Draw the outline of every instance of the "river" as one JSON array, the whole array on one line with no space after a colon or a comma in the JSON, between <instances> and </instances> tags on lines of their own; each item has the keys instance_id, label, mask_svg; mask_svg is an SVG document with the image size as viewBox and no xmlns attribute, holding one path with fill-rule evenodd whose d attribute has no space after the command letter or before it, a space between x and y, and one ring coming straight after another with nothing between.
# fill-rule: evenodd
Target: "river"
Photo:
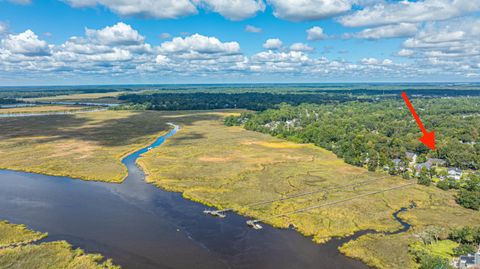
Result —
<instances>
[{"instance_id":1,"label":"river","mask_svg":"<svg viewBox=\"0 0 480 269\"><path fill-rule=\"evenodd\" d=\"M305 268L327 269L334 268L369 268L362 263L340 254L336 248L346 240L335 239L323 245L314 244L311 239L303 236L293 230L275 229L265 224L263 230L254 230L246 226L244 217L231 213L224 219L213 218L202 213L206 206L182 198L180 194L165 191L146 183L144 173L134 162L151 147L159 146L177 131L177 127L166 135L161 137L152 144L126 157L123 161L129 171L128 176L122 184L115 184L85 181L63 177L56 177L30 173L0 170L0 220L5 219L13 223L22 223L35 230L50 233L45 241L66 240L76 247L102 254L125 268L250 268Z\"/></svg>"}]
</instances>

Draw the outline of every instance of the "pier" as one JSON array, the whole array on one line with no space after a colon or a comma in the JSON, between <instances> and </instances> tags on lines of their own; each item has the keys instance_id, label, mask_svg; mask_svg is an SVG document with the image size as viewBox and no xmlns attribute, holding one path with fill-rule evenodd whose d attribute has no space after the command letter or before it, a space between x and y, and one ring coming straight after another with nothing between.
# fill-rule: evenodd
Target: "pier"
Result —
<instances>
[{"instance_id":1,"label":"pier","mask_svg":"<svg viewBox=\"0 0 480 269\"><path fill-rule=\"evenodd\" d=\"M224 218L226 217L226 214L224 213L231 211L231 209L219 210L210 210L206 209L202 212L205 214L210 215L215 217Z\"/></svg>"}]
</instances>

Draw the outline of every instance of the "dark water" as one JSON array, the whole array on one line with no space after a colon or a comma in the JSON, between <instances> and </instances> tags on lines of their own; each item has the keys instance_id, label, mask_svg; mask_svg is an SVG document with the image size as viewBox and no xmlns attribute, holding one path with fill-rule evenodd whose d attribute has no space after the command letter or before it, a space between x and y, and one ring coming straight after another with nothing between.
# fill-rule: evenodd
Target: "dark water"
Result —
<instances>
[{"instance_id":1,"label":"dark water","mask_svg":"<svg viewBox=\"0 0 480 269\"><path fill-rule=\"evenodd\" d=\"M143 173L135 164L135 160L148 149L143 149L123 159L129 170L129 176L123 184L113 184L76 180L64 177L55 177L28 173L0 170L0 219L5 219L15 223L23 223L36 230L50 233L47 241L66 240L75 246L83 248L88 252L97 252L113 259L115 263L127 268L291 268L367 268L363 263L341 255L337 250L342 240L332 240L329 244L319 245L312 243L311 239L304 237L292 230L281 230L266 226L261 230L252 230L245 225L246 218L230 213L226 219L218 219L203 215L204 206L184 199L179 194L167 192L145 183ZM174 134L175 130L166 136L157 140L153 146L158 146L168 137Z\"/></svg>"}]
</instances>

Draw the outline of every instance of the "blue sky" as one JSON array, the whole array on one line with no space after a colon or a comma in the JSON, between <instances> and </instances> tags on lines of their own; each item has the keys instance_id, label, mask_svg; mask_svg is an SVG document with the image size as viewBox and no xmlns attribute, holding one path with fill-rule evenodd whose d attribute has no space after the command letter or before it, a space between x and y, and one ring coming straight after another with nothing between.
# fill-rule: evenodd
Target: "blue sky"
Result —
<instances>
[{"instance_id":1,"label":"blue sky","mask_svg":"<svg viewBox=\"0 0 480 269\"><path fill-rule=\"evenodd\" d=\"M407 81L478 81L480 74L479 15L480 5L477 1L457 0L394 1L378 0L187 0L11 0L0 0L0 85L150 83L304 82ZM247 31L247 27L257 29L256 32Z\"/></svg>"}]
</instances>

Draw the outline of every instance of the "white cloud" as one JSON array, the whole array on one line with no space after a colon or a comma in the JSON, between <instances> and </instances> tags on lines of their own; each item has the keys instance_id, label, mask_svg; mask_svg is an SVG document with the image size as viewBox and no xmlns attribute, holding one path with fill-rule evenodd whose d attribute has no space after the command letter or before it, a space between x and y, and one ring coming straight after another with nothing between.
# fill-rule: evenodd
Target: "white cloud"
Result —
<instances>
[{"instance_id":1,"label":"white cloud","mask_svg":"<svg viewBox=\"0 0 480 269\"><path fill-rule=\"evenodd\" d=\"M307 40L314 41L321 40L327 38L327 37L322 28L318 26L314 26L306 31L307 33Z\"/></svg>"},{"instance_id":2,"label":"white cloud","mask_svg":"<svg viewBox=\"0 0 480 269\"><path fill-rule=\"evenodd\" d=\"M110 52L102 54L98 54L88 55L86 58L89 60L101 62L110 62L123 61L127 61L131 60L133 56L131 52L125 49L113 48L114 49Z\"/></svg>"},{"instance_id":3,"label":"white cloud","mask_svg":"<svg viewBox=\"0 0 480 269\"><path fill-rule=\"evenodd\" d=\"M108 45L135 45L142 44L145 38L141 35L129 25L122 22L120 22L114 25L106 27L100 30L86 29L86 36L97 41L101 44Z\"/></svg>"},{"instance_id":4,"label":"white cloud","mask_svg":"<svg viewBox=\"0 0 480 269\"><path fill-rule=\"evenodd\" d=\"M480 61L480 41L478 37L480 34L480 19L476 18L462 18L460 19L442 22L429 23L413 37L408 39L403 42L403 48L399 53L400 56L413 57L416 61L417 68L429 69L433 69L438 73L451 73L462 76L469 74L480 74L480 68L477 66Z\"/></svg>"},{"instance_id":5,"label":"white cloud","mask_svg":"<svg viewBox=\"0 0 480 269\"><path fill-rule=\"evenodd\" d=\"M271 72L275 73L294 72L292 73L302 72L305 67L314 63L307 55L300 51L280 52L270 50L262 52L256 54L251 57L250 70L254 72Z\"/></svg>"},{"instance_id":6,"label":"white cloud","mask_svg":"<svg viewBox=\"0 0 480 269\"><path fill-rule=\"evenodd\" d=\"M61 45L62 49L62 50L76 54L92 54L90 55L96 54L107 53L112 51L112 47L105 45L100 45L85 39L77 37L71 37L71 38Z\"/></svg>"},{"instance_id":7,"label":"white cloud","mask_svg":"<svg viewBox=\"0 0 480 269\"><path fill-rule=\"evenodd\" d=\"M247 18L252 17L258 12L265 10L265 5L263 0L195 0L198 2L205 5L214 11L231 20L236 21L243 20Z\"/></svg>"},{"instance_id":8,"label":"white cloud","mask_svg":"<svg viewBox=\"0 0 480 269\"><path fill-rule=\"evenodd\" d=\"M295 43L290 46L290 50L295 51L299 51L310 52L314 50L314 48L307 45L308 44L300 43Z\"/></svg>"},{"instance_id":9,"label":"white cloud","mask_svg":"<svg viewBox=\"0 0 480 269\"><path fill-rule=\"evenodd\" d=\"M275 16L284 19L292 21L308 21L324 19L341 14L350 10L352 5L350 0L267 0L273 8Z\"/></svg>"},{"instance_id":10,"label":"white cloud","mask_svg":"<svg viewBox=\"0 0 480 269\"><path fill-rule=\"evenodd\" d=\"M161 50L168 53L181 52L193 52L210 54L214 53L231 54L236 54L240 52L240 45L236 42L222 42L215 37L209 37L198 34L194 34L194 35L183 38L179 37L175 37L173 40L165 42L161 44Z\"/></svg>"},{"instance_id":11,"label":"white cloud","mask_svg":"<svg viewBox=\"0 0 480 269\"><path fill-rule=\"evenodd\" d=\"M261 33L262 31L262 29L261 28L250 25L246 25L245 30L246 32L255 33Z\"/></svg>"},{"instance_id":12,"label":"white cloud","mask_svg":"<svg viewBox=\"0 0 480 269\"><path fill-rule=\"evenodd\" d=\"M392 65L393 63L393 61L389 59L385 59L382 61L382 65Z\"/></svg>"},{"instance_id":13,"label":"white cloud","mask_svg":"<svg viewBox=\"0 0 480 269\"><path fill-rule=\"evenodd\" d=\"M38 37L34 32L30 30L26 30L26 31L17 35L10 34L4 39L1 42L3 48L15 54L21 54L27 56L45 56L50 55L50 48L46 42L42 40L38 39Z\"/></svg>"},{"instance_id":14,"label":"white cloud","mask_svg":"<svg viewBox=\"0 0 480 269\"><path fill-rule=\"evenodd\" d=\"M408 57L414 55L414 51L407 49L401 49L397 54L399 55L397 56Z\"/></svg>"},{"instance_id":15,"label":"white cloud","mask_svg":"<svg viewBox=\"0 0 480 269\"><path fill-rule=\"evenodd\" d=\"M413 23L429 21L445 20L471 13L476 12L480 10L480 1L464 0L434 0L414 1L405 0L397 2L383 1L372 6L368 6L363 9L340 18L339 21L342 25L350 27L360 27L378 25L395 24L404 22L409 23Z\"/></svg>"},{"instance_id":16,"label":"white cloud","mask_svg":"<svg viewBox=\"0 0 480 269\"><path fill-rule=\"evenodd\" d=\"M19 34L7 34L0 38L0 81L10 78L27 78L51 76L52 80L68 77L76 77L82 80L93 77L104 79L110 77L122 78L127 77L142 78L150 75L154 81L163 77L174 78L185 77L226 79L233 76L246 78L250 76L254 78L265 72L271 77L308 79L314 77L320 79L326 78L356 80L374 80L419 78L423 79L435 76L462 78L480 78L480 39L480 18L463 18L458 20L423 24L417 33L405 41L397 55L407 57L404 63L396 63L390 59L373 58L368 56L357 62L350 62L346 60L331 60L308 53L314 49L306 43L293 43L287 47L278 39L271 39L265 42L265 51L252 55L244 55L241 51L239 43L234 41L226 42L215 37L196 34L184 37L176 37L157 46L149 45L140 33L127 24L121 23L99 29L85 29L85 35L68 38L63 44L53 45L41 40L31 29ZM320 35L323 39L325 35L321 30Z\"/></svg>"},{"instance_id":17,"label":"white cloud","mask_svg":"<svg viewBox=\"0 0 480 269\"><path fill-rule=\"evenodd\" d=\"M379 64L379 60L375 58L363 58L361 61L362 64L369 65L377 65Z\"/></svg>"},{"instance_id":18,"label":"white cloud","mask_svg":"<svg viewBox=\"0 0 480 269\"><path fill-rule=\"evenodd\" d=\"M103 5L119 15L128 16L133 16L148 17L160 19L171 19L196 14L198 12L194 4L189 0L64 0L74 7L93 7L97 5Z\"/></svg>"},{"instance_id":19,"label":"white cloud","mask_svg":"<svg viewBox=\"0 0 480 269\"><path fill-rule=\"evenodd\" d=\"M374 28L369 28L365 29L358 33L352 34L346 34L345 37L350 38L373 39L393 38L400 37L407 37L415 35L417 31L417 25L409 23L401 23L396 25L392 25L382 26Z\"/></svg>"},{"instance_id":20,"label":"white cloud","mask_svg":"<svg viewBox=\"0 0 480 269\"><path fill-rule=\"evenodd\" d=\"M162 19L173 19L196 14L198 13L197 7L203 7L218 13L227 18L236 21L245 19L253 16L260 11L264 11L265 7L263 0L64 0L73 7L94 7L98 5L104 6L116 13L123 16L132 16Z\"/></svg>"},{"instance_id":21,"label":"white cloud","mask_svg":"<svg viewBox=\"0 0 480 269\"><path fill-rule=\"evenodd\" d=\"M273 38L275 39L270 39L266 40L266 41L263 45L263 46L265 49L274 50L279 49L281 48L283 44L281 40L277 38Z\"/></svg>"},{"instance_id":22,"label":"white cloud","mask_svg":"<svg viewBox=\"0 0 480 269\"><path fill-rule=\"evenodd\" d=\"M360 62L362 65L371 66L386 67L393 66L395 65L393 61L390 59L386 59L380 60L376 58L371 57L369 58L363 58Z\"/></svg>"}]
</instances>

